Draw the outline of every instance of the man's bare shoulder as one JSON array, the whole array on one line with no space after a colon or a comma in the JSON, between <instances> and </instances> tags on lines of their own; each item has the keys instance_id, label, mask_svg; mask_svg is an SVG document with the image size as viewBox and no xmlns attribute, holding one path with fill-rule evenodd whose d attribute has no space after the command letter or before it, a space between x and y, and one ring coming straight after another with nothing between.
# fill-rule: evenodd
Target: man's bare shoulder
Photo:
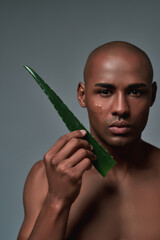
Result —
<instances>
[{"instance_id":1,"label":"man's bare shoulder","mask_svg":"<svg viewBox=\"0 0 160 240\"><path fill-rule=\"evenodd\" d=\"M46 176L45 166L43 161L39 161L35 164L34 164L29 173L26 180L24 188L23 199L25 215L24 220L19 233L18 238L19 239L27 239L31 232L33 228L44 201L45 200L48 189L47 177Z\"/></svg>"},{"instance_id":2,"label":"man's bare shoulder","mask_svg":"<svg viewBox=\"0 0 160 240\"><path fill-rule=\"evenodd\" d=\"M150 156L153 160L158 160L159 159L160 161L160 148L157 147L149 143L146 143L145 141L145 149L146 151Z\"/></svg>"},{"instance_id":3,"label":"man's bare shoulder","mask_svg":"<svg viewBox=\"0 0 160 240\"><path fill-rule=\"evenodd\" d=\"M35 181L39 180L37 181L44 179L46 179L46 174L44 162L45 161L41 160L37 162L32 166L32 167L28 175L27 180L31 180L31 182L34 178Z\"/></svg>"},{"instance_id":4,"label":"man's bare shoulder","mask_svg":"<svg viewBox=\"0 0 160 240\"><path fill-rule=\"evenodd\" d=\"M44 162L43 160L40 161L36 162L31 169L27 177L24 188L24 204L25 206L29 204L27 203L30 202L30 196L32 196L32 204L34 201L40 204L42 204L46 196L48 188L48 184L47 179Z\"/></svg>"},{"instance_id":5,"label":"man's bare shoulder","mask_svg":"<svg viewBox=\"0 0 160 240\"><path fill-rule=\"evenodd\" d=\"M41 160L37 162L32 166L32 167L27 177L26 183L27 182L28 184L28 182L32 184L36 184L41 185L41 184L43 185L47 183L46 171L45 168L44 162L45 161Z\"/></svg>"},{"instance_id":6,"label":"man's bare shoulder","mask_svg":"<svg viewBox=\"0 0 160 240\"><path fill-rule=\"evenodd\" d=\"M160 149L158 147L151 145L153 144L145 143L145 148L143 150L146 157L145 158L146 161L147 159L146 163L147 161L150 171L151 169L155 172L160 176Z\"/></svg>"}]
</instances>

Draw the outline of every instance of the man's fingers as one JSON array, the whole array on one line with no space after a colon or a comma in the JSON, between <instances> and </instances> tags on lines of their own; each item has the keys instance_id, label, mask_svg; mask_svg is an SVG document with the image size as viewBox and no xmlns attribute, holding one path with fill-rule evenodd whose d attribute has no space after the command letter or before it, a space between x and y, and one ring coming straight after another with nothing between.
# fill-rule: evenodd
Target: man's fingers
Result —
<instances>
[{"instance_id":1,"label":"man's fingers","mask_svg":"<svg viewBox=\"0 0 160 240\"><path fill-rule=\"evenodd\" d=\"M77 151L82 148L85 150L91 150L89 151L93 150L93 148L86 140L78 138L73 138L69 140L60 151L56 155L56 160L53 161L56 161L58 163L62 159L66 159L72 156Z\"/></svg>"},{"instance_id":2,"label":"man's fingers","mask_svg":"<svg viewBox=\"0 0 160 240\"><path fill-rule=\"evenodd\" d=\"M45 153L44 160L49 159L51 159L55 154L61 150L70 139L75 138L82 138L86 135L86 131L84 130L79 130L72 132L65 135L59 138L59 139L46 154Z\"/></svg>"},{"instance_id":3,"label":"man's fingers","mask_svg":"<svg viewBox=\"0 0 160 240\"><path fill-rule=\"evenodd\" d=\"M82 177L81 176L85 170L89 169L92 165L91 161L94 161L96 158L93 152L92 151L92 147L86 140L82 139L86 134L86 131L78 130L65 135L60 138L49 151L45 154L44 158L45 166L46 164L46 169L50 169L49 165L51 164L57 172L60 167L61 167L64 172L64 173L69 170L69 172L71 171L74 176L74 171L76 171L75 173L78 177Z\"/></svg>"},{"instance_id":4,"label":"man's fingers","mask_svg":"<svg viewBox=\"0 0 160 240\"><path fill-rule=\"evenodd\" d=\"M89 150L83 149L85 148L81 148L73 154L70 158L65 160L66 164L67 165L65 166L70 168L75 166L85 159L86 158L90 160L91 161L97 160L96 159L96 157L94 153Z\"/></svg>"},{"instance_id":5,"label":"man's fingers","mask_svg":"<svg viewBox=\"0 0 160 240\"><path fill-rule=\"evenodd\" d=\"M85 158L74 167L72 169L74 172L77 178L77 179L82 177L83 173L87 170L89 170L92 166L92 164L89 158Z\"/></svg>"}]
</instances>

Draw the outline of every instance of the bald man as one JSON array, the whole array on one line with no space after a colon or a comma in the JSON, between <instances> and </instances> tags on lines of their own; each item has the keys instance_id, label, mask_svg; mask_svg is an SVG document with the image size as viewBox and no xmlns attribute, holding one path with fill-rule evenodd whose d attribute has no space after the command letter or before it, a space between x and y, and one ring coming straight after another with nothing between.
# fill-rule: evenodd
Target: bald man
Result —
<instances>
[{"instance_id":1,"label":"bald man","mask_svg":"<svg viewBox=\"0 0 160 240\"><path fill-rule=\"evenodd\" d=\"M90 54L85 67L84 74L84 84L79 82L77 93L79 102L81 106L87 108L88 112L91 133L102 146L113 156L117 163L109 172L105 178L98 173L91 164L90 160L96 161L96 157L93 152L93 148L88 142L83 139L86 133L85 131L75 131L61 137L45 155L43 160L35 164L31 170L27 178L24 189L24 201L25 217L19 235L18 240L62 240L67 239L86 240L90 239L95 240L160 240L160 150L157 148L145 142L141 138L142 132L147 122L149 111L154 102L156 93L156 84L153 80L153 71L151 63L148 57L143 51L131 44L124 42L111 42L97 48Z\"/></svg>"}]
</instances>

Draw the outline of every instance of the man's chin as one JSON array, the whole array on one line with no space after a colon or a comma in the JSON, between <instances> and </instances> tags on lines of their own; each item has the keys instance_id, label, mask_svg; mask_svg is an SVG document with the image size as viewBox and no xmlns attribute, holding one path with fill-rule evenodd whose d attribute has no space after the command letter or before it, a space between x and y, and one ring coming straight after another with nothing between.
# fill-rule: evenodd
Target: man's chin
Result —
<instances>
[{"instance_id":1,"label":"man's chin","mask_svg":"<svg viewBox=\"0 0 160 240\"><path fill-rule=\"evenodd\" d=\"M132 135L129 136L128 134L126 135L111 135L107 133L105 134L107 135L100 135L102 136L95 134L92 133L95 138L103 147L107 149L107 147L112 148L121 148L133 145L137 142L140 137L141 139L141 135L138 135L137 137L136 133L134 136Z\"/></svg>"},{"instance_id":2,"label":"man's chin","mask_svg":"<svg viewBox=\"0 0 160 240\"><path fill-rule=\"evenodd\" d=\"M113 137L115 138L107 139L105 141L106 145L107 145L112 148L122 148L132 144L135 142L135 139L129 138L130 137L118 136Z\"/></svg>"}]
</instances>

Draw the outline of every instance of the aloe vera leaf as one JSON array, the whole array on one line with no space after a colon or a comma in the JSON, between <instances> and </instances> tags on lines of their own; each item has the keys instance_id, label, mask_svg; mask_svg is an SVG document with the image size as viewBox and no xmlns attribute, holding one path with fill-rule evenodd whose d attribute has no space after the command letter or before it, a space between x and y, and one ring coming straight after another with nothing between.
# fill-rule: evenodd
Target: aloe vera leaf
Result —
<instances>
[{"instance_id":1,"label":"aloe vera leaf","mask_svg":"<svg viewBox=\"0 0 160 240\"><path fill-rule=\"evenodd\" d=\"M96 157L96 161L92 161L92 163L99 173L104 177L105 177L108 172L116 163L112 156L101 146L89 132L82 124L74 115L58 96L45 82L34 70L27 66L24 66L34 78L48 97L58 113L66 125L70 132L71 131L79 130L83 129L86 130L87 134L86 134L85 138L93 147L93 152L95 153Z\"/></svg>"}]
</instances>

